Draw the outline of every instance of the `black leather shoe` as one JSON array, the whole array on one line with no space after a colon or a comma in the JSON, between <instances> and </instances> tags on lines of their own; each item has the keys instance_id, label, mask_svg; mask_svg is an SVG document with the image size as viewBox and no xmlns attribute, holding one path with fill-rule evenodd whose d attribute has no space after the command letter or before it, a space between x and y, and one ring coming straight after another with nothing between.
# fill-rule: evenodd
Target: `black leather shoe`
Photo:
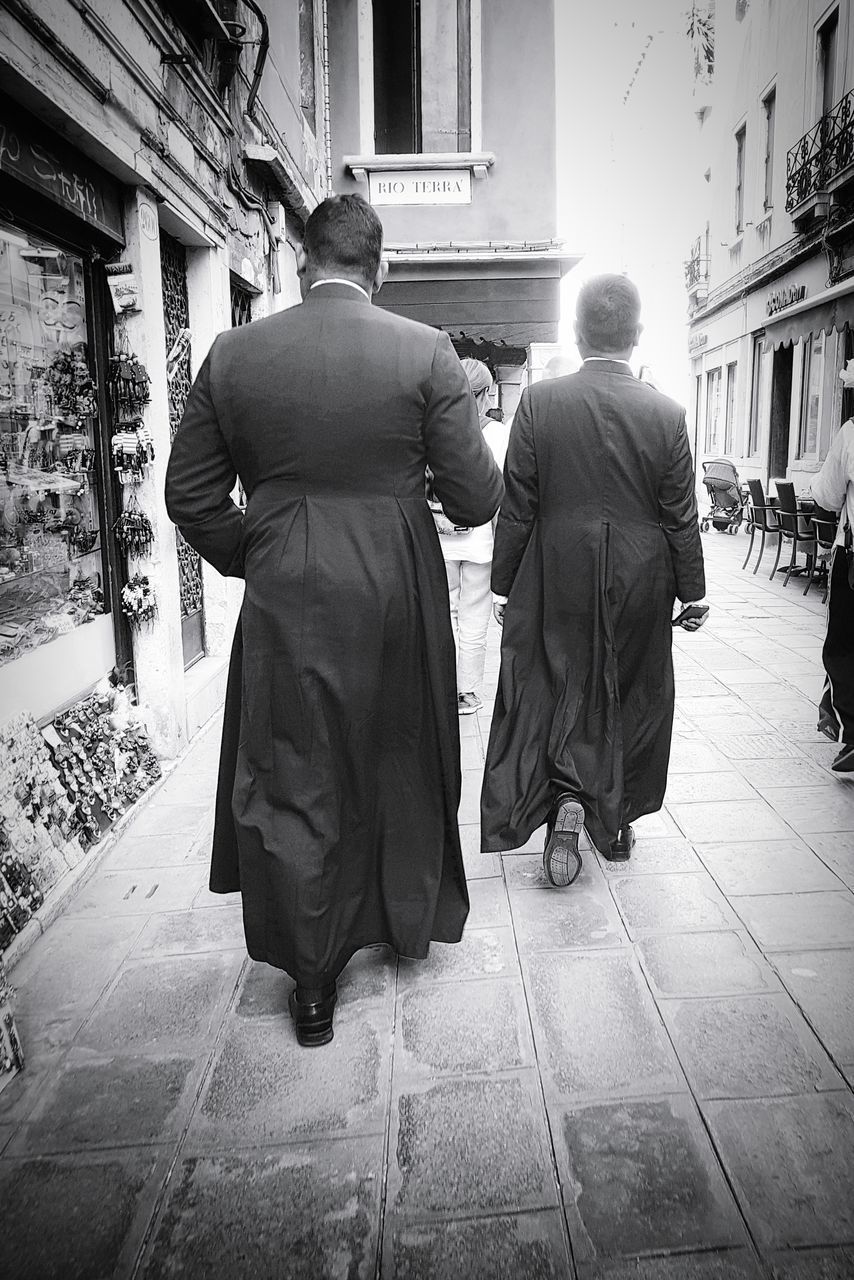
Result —
<instances>
[{"instance_id":1,"label":"black leather shoe","mask_svg":"<svg viewBox=\"0 0 854 1280\"><path fill-rule=\"evenodd\" d=\"M570 794L566 793L558 797L548 822L546 841L543 857L544 872L550 884L555 887L567 887L573 883L581 871L582 861L578 846L579 837L584 827L584 807Z\"/></svg>"},{"instance_id":2,"label":"black leather shoe","mask_svg":"<svg viewBox=\"0 0 854 1280\"><path fill-rule=\"evenodd\" d=\"M843 743L842 748L832 763L831 767L834 772L854 772L854 743Z\"/></svg>"},{"instance_id":3,"label":"black leather shoe","mask_svg":"<svg viewBox=\"0 0 854 1280\"><path fill-rule=\"evenodd\" d=\"M298 1042L305 1047L317 1047L329 1043L333 1038L333 1013L337 998L336 983L320 988L303 988L298 985L289 997L289 1010L294 1022Z\"/></svg>"},{"instance_id":4,"label":"black leather shoe","mask_svg":"<svg viewBox=\"0 0 854 1280\"><path fill-rule=\"evenodd\" d=\"M626 824L619 830L617 838L612 844L609 852L602 855L608 860L614 862L621 862L628 861L636 840L636 834L630 824Z\"/></svg>"}]
</instances>

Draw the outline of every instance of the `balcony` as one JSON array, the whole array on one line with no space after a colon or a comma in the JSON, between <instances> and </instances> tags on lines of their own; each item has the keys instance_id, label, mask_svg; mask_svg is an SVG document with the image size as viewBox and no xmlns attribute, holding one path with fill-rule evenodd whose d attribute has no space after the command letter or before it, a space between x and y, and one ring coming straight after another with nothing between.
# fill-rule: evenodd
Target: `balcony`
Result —
<instances>
[{"instance_id":1,"label":"balcony","mask_svg":"<svg viewBox=\"0 0 854 1280\"><path fill-rule=\"evenodd\" d=\"M689 299L689 303L693 309L703 304L707 299L709 290L709 259L707 251L708 232L707 235L698 237L692 244L689 258L684 264L685 281Z\"/></svg>"},{"instance_id":2,"label":"balcony","mask_svg":"<svg viewBox=\"0 0 854 1280\"><path fill-rule=\"evenodd\" d=\"M798 227L824 215L829 210L831 194L854 180L854 89L843 97L787 154L787 193L786 208Z\"/></svg>"}]
</instances>

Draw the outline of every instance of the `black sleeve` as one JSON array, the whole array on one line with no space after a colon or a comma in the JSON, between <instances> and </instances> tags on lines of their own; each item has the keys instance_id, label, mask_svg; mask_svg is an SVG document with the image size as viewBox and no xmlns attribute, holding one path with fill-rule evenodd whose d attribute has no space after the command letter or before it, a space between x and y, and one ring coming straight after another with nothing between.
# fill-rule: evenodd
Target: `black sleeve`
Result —
<instances>
[{"instance_id":1,"label":"black sleeve","mask_svg":"<svg viewBox=\"0 0 854 1280\"><path fill-rule=\"evenodd\" d=\"M223 575L243 577L241 542L243 515L230 497L236 482L236 469L220 427L210 388L210 368L213 347L201 368L191 390L180 426L173 442L166 478L166 504L168 513L187 541L200 555Z\"/></svg>"},{"instance_id":2,"label":"black sleeve","mask_svg":"<svg viewBox=\"0 0 854 1280\"><path fill-rule=\"evenodd\" d=\"M522 394L511 428L504 469L505 495L498 518L493 554L491 584L495 593L508 597L538 513L539 501L538 473L529 393L527 388Z\"/></svg>"},{"instance_id":3,"label":"black sleeve","mask_svg":"<svg viewBox=\"0 0 854 1280\"><path fill-rule=\"evenodd\" d=\"M484 525L493 517L501 501L503 490L501 474L483 437L475 401L464 371L447 335L440 331L433 358L430 387L424 423L424 438L428 465L432 473L432 489L452 523L464 526Z\"/></svg>"},{"instance_id":4,"label":"black sleeve","mask_svg":"<svg viewBox=\"0 0 854 1280\"><path fill-rule=\"evenodd\" d=\"M677 597L683 602L701 599L705 594L705 580L702 547L698 525L694 470L689 445L686 422L684 413L679 421L668 467L659 485L658 499L660 523L668 541L676 582Z\"/></svg>"}]
</instances>

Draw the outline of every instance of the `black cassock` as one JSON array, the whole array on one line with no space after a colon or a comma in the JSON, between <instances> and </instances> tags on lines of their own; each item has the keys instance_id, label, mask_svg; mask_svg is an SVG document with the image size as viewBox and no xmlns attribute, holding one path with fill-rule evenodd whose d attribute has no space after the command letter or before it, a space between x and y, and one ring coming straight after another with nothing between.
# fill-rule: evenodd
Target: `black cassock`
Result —
<instances>
[{"instance_id":1,"label":"black cassock","mask_svg":"<svg viewBox=\"0 0 854 1280\"><path fill-rule=\"evenodd\" d=\"M592 361L570 376L538 384L523 394L512 428L505 466L506 493L497 525L492 572L492 590L509 597L504 616L500 680L488 747L481 808L483 850L519 848L546 819L556 789L572 790L585 806L587 828L596 846L607 850L621 825L660 808L666 785L674 703L671 622L674 599L702 599L705 587L692 464L683 409L632 376L629 366L619 361Z\"/></svg>"},{"instance_id":2,"label":"black cassock","mask_svg":"<svg viewBox=\"0 0 854 1280\"><path fill-rule=\"evenodd\" d=\"M313 987L334 978L359 947L386 942L406 956L425 957L431 940L458 942L469 908L457 825L460 773L454 653L444 564L423 489L426 464L448 513L458 524L482 524L494 514L502 494L501 477L484 442L466 377L446 335L371 307L366 297L343 283L314 288L299 307L219 336L197 377L170 458L167 479L168 512L191 545L220 572L245 577L245 595L234 644L227 690L210 886L214 892L241 891L248 952ZM229 498L237 474L247 493L245 517Z\"/></svg>"}]
</instances>

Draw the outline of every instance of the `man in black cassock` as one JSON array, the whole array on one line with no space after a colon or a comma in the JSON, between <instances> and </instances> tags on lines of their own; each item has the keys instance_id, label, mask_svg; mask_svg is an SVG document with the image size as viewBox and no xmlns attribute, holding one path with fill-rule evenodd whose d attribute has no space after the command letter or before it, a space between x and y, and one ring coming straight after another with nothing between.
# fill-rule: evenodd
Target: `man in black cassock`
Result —
<instances>
[{"instance_id":1,"label":"man in black cassock","mask_svg":"<svg viewBox=\"0 0 854 1280\"><path fill-rule=\"evenodd\" d=\"M406 957L424 958L432 941L459 942L469 907L457 823L460 769L455 660L444 565L432 517L425 500L425 467L446 513L460 525L481 525L493 517L502 496L502 478L482 437L476 405L458 358L446 334L370 306L384 278L381 222L358 195L327 198L309 217L298 256L302 305L219 335L198 374L170 455L166 489L169 514L192 546L221 573L245 578L245 597L234 643L226 699L210 886L215 893L241 892L248 954L290 973L297 985L289 1003L301 1044L322 1044L331 1039L336 979L356 949L384 942ZM238 475L248 496L244 515L230 499Z\"/></svg>"},{"instance_id":2,"label":"man in black cassock","mask_svg":"<svg viewBox=\"0 0 854 1280\"><path fill-rule=\"evenodd\" d=\"M640 300L634 285L621 275L592 278L579 293L576 336L583 363L578 373L537 384L523 393L513 424L505 465L506 493L497 524L492 573L496 617L503 622L500 678L487 754L481 805L482 847L486 852L518 848L546 821L545 872L552 884L568 886L580 871L579 837L584 827L604 857L625 861L634 842L632 820L659 809L665 792L674 706L671 622L674 600L698 604L706 592L692 466L684 409L634 376L628 361L640 335ZM683 622L692 631L701 620Z\"/></svg>"}]
</instances>

